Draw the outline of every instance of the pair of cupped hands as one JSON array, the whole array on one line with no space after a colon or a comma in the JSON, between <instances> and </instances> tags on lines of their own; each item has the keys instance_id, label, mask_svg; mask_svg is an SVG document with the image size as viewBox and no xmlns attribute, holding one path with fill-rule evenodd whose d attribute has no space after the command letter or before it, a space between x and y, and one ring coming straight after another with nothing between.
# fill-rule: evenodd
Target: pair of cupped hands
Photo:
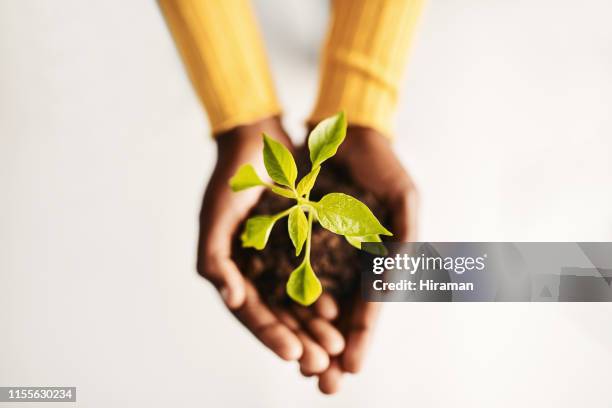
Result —
<instances>
[{"instance_id":1,"label":"pair of cupped hands","mask_svg":"<svg viewBox=\"0 0 612 408\"><path fill-rule=\"evenodd\" d=\"M241 272L231 258L232 237L259 198L263 190L255 188L238 193L231 192L228 182L242 164L251 163L261 175L266 174L262 159L263 132L294 150L293 146L278 117L270 117L248 125L238 127L217 136L217 162L205 192L200 217L200 236L198 250L198 272L215 285L229 310L254 336L283 360L298 361L301 373L305 376L317 376L319 389L328 395L338 391L344 373L357 373L361 368L368 344L371 338L380 307L378 303L365 302L357 292L351 301L340 304L326 292L309 308L296 305L283 309L272 309L264 302L265 298ZM349 125L346 138L333 160L348 170L355 182L378 197L389 209L393 216L391 228L396 240L404 241L413 240L416 229L416 192L413 182L393 152L389 140L373 129Z\"/></svg>"}]
</instances>

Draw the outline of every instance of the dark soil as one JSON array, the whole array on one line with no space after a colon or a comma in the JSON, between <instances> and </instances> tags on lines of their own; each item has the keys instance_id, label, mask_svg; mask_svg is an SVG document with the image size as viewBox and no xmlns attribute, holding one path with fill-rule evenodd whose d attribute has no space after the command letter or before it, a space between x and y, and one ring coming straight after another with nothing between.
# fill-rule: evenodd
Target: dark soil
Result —
<instances>
[{"instance_id":1,"label":"dark soil","mask_svg":"<svg viewBox=\"0 0 612 408\"><path fill-rule=\"evenodd\" d=\"M233 245L233 258L242 272L252 280L266 302L272 305L290 302L285 290L285 285L290 274L299 264L303 257L303 250L299 257L295 257L295 250L288 236L287 217L275 223L266 247L261 251L250 248L242 248L239 236L244 228L244 222L238 229L235 235ZM359 284L359 250L350 245L344 238L321 227L315 222L313 228L311 255L311 264L326 291L341 299L354 291ZM327 162L323 166L313 190L310 195L311 200L316 201L329 192L339 192L348 194L364 202L384 225L388 226L389 214L385 207L370 193L366 192L354 184L349 174L343 169ZM293 205L293 201L266 191L249 215L275 214ZM300 178L309 170L307 156L302 153L297 155Z\"/></svg>"}]
</instances>

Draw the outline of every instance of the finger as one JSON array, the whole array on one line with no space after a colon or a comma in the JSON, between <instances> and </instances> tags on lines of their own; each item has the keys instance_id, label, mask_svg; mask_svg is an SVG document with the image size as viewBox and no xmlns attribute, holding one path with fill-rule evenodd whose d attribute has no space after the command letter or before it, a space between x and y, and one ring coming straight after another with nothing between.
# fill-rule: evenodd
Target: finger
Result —
<instances>
[{"instance_id":1,"label":"finger","mask_svg":"<svg viewBox=\"0 0 612 408\"><path fill-rule=\"evenodd\" d=\"M301 373L305 376L310 376L324 372L329 367L330 361L329 356L326 351L307 334L303 331L299 330L296 334L302 343L303 348L303 352L302 356L299 360Z\"/></svg>"},{"instance_id":2,"label":"finger","mask_svg":"<svg viewBox=\"0 0 612 408\"><path fill-rule=\"evenodd\" d=\"M372 302L365 302L358 299L351 321L347 335L347 344L342 359L342 369L351 373L356 373L360 371L367 349L371 339L374 326L380 310L381 304Z\"/></svg>"},{"instance_id":3,"label":"finger","mask_svg":"<svg viewBox=\"0 0 612 408\"><path fill-rule=\"evenodd\" d=\"M231 203L230 199L225 196L230 193L224 190L215 195L217 199L211 197L215 196L214 187L212 192L207 189L200 217L200 234L198 246L198 253L197 268L199 273L215 285L227 306L232 310L239 308L245 300L245 287L244 278L231 258L232 235L240 219L231 211L223 210L219 207L224 203Z\"/></svg>"},{"instance_id":4,"label":"finger","mask_svg":"<svg viewBox=\"0 0 612 408\"><path fill-rule=\"evenodd\" d=\"M334 356L339 354L344 350L345 342L344 338L337 328L327 320L314 315L314 313L312 309L297 305L293 305L293 311L300 321L302 326L305 327L312 336L325 350L328 354Z\"/></svg>"},{"instance_id":5,"label":"finger","mask_svg":"<svg viewBox=\"0 0 612 408\"><path fill-rule=\"evenodd\" d=\"M393 230L395 237L400 241L414 242L417 237L418 227L417 223L418 205L418 199L415 191L411 189L411 191L403 195L401 199L397 200L393 206L394 213L393 218Z\"/></svg>"},{"instance_id":6,"label":"finger","mask_svg":"<svg viewBox=\"0 0 612 408\"><path fill-rule=\"evenodd\" d=\"M246 295L244 303L235 313L237 318L266 346L283 359L289 361L297 360L301 358L303 351L302 343L294 333L274 315L270 309L262 302L256 290L251 283L247 281L245 286L246 290Z\"/></svg>"},{"instance_id":7,"label":"finger","mask_svg":"<svg viewBox=\"0 0 612 408\"><path fill-rule=\"evenodd\" d=\"M342 377L342 372L339 363L337 359L332 359L329 368L319 376L319 380L318 385L320 390L325 394L333 394L339 391L341 381Z\"/></svg>"},{"instance_id":8,"label":"finger","mask_svg":"<svg viewBox=\"0 0 612 408\"><path fill-rule=\"evenodd\" d=\"M273 312L279 320L294 332L302 344L303 350L302 356L299 360L300 366L300 370L303 375L308 377L325 371L329 365L329 356L325 350L319 345L306 333L301 329L298 321L288 311L276 308Z\"/></svg>"},{"instance_id":9,"label":"finger","mask_svg":"<svg viewBox=\"0 0 612 408\"><path fill-rule=\"evenodd\" d=\"M331 321L336 319L338 315L338 307L336 302L332 296L327 293L323 293L313 306L316 313L321 317L327 320Z\"/></svg>"},{"instance_id":10,"label":"finger","mask_svg":"<svg viewBox=\"0 0 612 408\"><path fill-rule=\"evenodd\" d=\"M345 349L345 342L344 338L338 329L332 325L329 321L319 317L313 317L304 323L304 324L308 331L312 336L323 348L329 355L334 356L339 355Z\"/></svg>"}]
</instances>

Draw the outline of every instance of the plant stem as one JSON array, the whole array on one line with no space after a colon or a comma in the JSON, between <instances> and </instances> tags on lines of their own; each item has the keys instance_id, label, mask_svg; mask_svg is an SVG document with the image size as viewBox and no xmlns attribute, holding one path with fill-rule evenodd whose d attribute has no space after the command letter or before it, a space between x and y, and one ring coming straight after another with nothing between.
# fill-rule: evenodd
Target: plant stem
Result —
<instances>
[{"instance_id":1,"label":"plant stem","mask_svg":"<svg viewBox=\"0 0 612 408\"><path fill-rule=\"evenodd\" d=\"M276 222L277 219L278 220L283 217L288 215L294 207L296 207L297 206L293 206L279 213L274 216Z\"/></svg>"},{"instance_id":2,"label":"plant stem","mask_svg":"<svg viewBox=\"0 0 612 408\"><path fill-rule=\"evenodd\" d=\"M310 261L311 239L312 234L313 218L313 212L309 210L308 215L308 231L306 244L305 251L305 255L304 260Z\"/></svg>"},{"instance_id":3,"label":"plant stem","mask_svg":"<svg viewBox=\"0 0 612 408\"><path fill-rule=\"evenodd\" d=\"M300 200L298 200L298 204L304 204L309 205L308 216L308 230L307 237L304 260L310 262L311 239L312 233L313 218L314 216L312 208L309 204L311 203L309 199L310 192L306 193L306 194L304 199L305 203L300 203Z\"/></svg>"}]
</instances>

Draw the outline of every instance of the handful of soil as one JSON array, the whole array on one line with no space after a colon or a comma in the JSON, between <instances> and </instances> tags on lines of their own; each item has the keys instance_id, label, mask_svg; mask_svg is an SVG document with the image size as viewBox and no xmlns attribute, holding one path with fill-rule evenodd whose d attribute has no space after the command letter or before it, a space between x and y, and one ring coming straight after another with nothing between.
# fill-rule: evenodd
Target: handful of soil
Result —
<instances>
[{"instance_id":1,"label":"handful of soil","mask_svg":"<svg viewBox=\"0 0 612 408\"><path fill-rule=\"evenodd\" d=\"M241 247L240 235L244 228L246 220L240 225L233 239L232 257L243 274L254 283L264 301L271 305L287 304L292 302L286 293L286 284L290 274L300 263L302 255L296 257L294 248L288 235L287 217L277 222L273 228L266 246L262 251ZM359 250L349 244L343 236L337 235L323 228L315 222L312 229L311 263L313 270L320 280L324 290L340 300L353 292L359 284ZM322 168L314 187L310 194L310 200L317 201L326 194L336 192L348 194L360 200L369 207L376 217L385 225L389 225L390 214L386 207L370 193L356 186L346 170L328 161ZM294 202L266 190L249 215L271 215L289 208ZM296 158L301 174L305 174L308 162L307 154L302 151L297 153Z\"/></svg>"}]
</instances>

